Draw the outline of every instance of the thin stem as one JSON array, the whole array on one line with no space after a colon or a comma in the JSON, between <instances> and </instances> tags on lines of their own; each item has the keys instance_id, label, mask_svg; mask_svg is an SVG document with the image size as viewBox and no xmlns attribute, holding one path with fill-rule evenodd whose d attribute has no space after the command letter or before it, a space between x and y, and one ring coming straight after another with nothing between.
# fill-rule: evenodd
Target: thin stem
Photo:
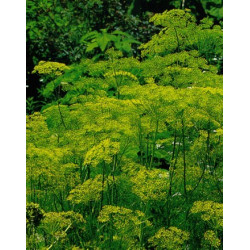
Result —
<instances>
[{"instance_id":1,"label":"thin stem","mask_svg":"<svg viewBox=\"0 0 250 250\"><path fill-rule=\"evenodd\" d=\"M60 237L57 237L55 241L47 248L47 250L51 249L55 243L59 240ZM65 230L64 233L66 233L69 229L71 227L72 223L71 222Z\"/></svg>"},{"instance_id":2,"label":"thin stem","mask_svg":"<svg viewBox=\"0 0 250 250\"><path fill-rule=\"evenodd\" d=\"M182 116L182 136L183 148L182 146L183 152L183 165L184 169L183 173L184 189L184 193L185 197L187 197L186 182L186 154L185 139L185 133L184 120Z\"/></svg>"},{"instance_id":3,"label":"thin stem","mask_svg":"<svg viewBox=\"0 0 250 250\"><path fill-rule=\"evenodd\" d=\"M65 129L67 129L64 121L60 107L59 101L60 91L60 87L59 85L57 96L57 100L58 108L61 120L63 125Z\"/></svg>"},{"instance_id":4,"label":"thin stem","mask_svg":"<svg viewBox=\"0 0 250 250\"><path fill-rule=\"evenodd\" d=\"M174 143L172 155L171 159L169 175L170 182L169 189L167 197L167 217L168 215L167 222L167 226L170 226L170 222L171 204L170 205L171 201L172 189L173 182L174 166L171 166L175 156L176 146L177 135L176 133L176 129L175 127L174 136Z\"/></svg>"},{"instance_id":5,"label":"thin stem","mask_svg":"<svg viewBox=\"0 0 250 250\"><path fill-rule=\"evenodd\" d=\"M150 165L150 170L152 168L153 158L154 160L155 148L156 139L158 132L158 128L159 122L157 119L156 123L156 127L154 136L153 145L151 158Z\"/></svg>"},{"instance_id":6,"label":"thin stem","mask_svg":"<svg viewBox=\"0 0 250 250\"><path fill-rule=\"evenodd\" d=\"M62 113L60 108L59 101L58 102L58 108L61 120L63 125L65 129L67 129L63 118Z\"/></svg>"},{"instance_id":7,"label":"thin stem","mask_svg":"<svg viewBox=\"0 0 250 250\"><path fill-rule=\"evenodd\" d=\"M102 181L102 187L101 198L100 211L101 211L103 205L104 191L104 187L105 173L105 162L103 162L103 166Z\"/></svg>"}]
</instances>

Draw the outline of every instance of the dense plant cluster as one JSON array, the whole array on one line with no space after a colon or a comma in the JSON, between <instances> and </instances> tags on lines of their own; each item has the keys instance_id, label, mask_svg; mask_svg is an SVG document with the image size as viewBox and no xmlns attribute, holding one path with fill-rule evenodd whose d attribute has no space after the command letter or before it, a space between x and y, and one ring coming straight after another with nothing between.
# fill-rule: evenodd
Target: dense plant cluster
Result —
<instances>
[{"instance_id":1,"label":"dense plant cluster","mask_svg":"<svg viewBox=\"0 0 250 250\"><path fill-rule=\"evenodd\" d=\"M150 0L146 0L142 5L141 0L87 0L67 1L63 0L57 1L45 0L27 0L27 51L28 59L36 63L40 60L63 60L70 63L80 60L84 55L84 51L80 42L82 37L91 31L99 31L102 29L107 29L111 32L118 30L126 32L137 40L145 43L150 37L158 29L148 21L148 16L160 10L185 7L191 9L193 13L197 16L199 20L206 16L208 16L218 22L222 20L222 0L185 0L187 1L173 0L168 1L160 0L154 1Z\"/></svg>"},{"instance_id":2,"label":"dense plant cluster","mask_svg":"<svg viewBox=\"0 0 250 250\"><path fill-rule=\"evenodd\" d=\"M78 62L83 58L98 58L102 55L102 51L106 48L112 45L128 54L136 55L141 52L138 49L139 43L144 43L149 41L153 35L159 31L159 27L149 22L149 18L156 13L162 12L166 9L170 10L176 8L189 8L198 21L207 16L218 24L222 25L222 0L134 0L76 0L26 0L27 12L26 13L27 21L27 41L26 58L27 72L26 76L27 80L27 91L29 110L34 110L39 111L43 104L43 100L37 90L37 86L39 83L39 78L35 75L31 73L34 67L40 61L45 61L62 62L68 64Z\"/></svg>"},{"instance_id":3,"label":"dense plant cluster","mask_svg":"<svg viewBox=\"0 0 250 250\"><path fill-rule=\"evenodd\" d=\"M222 102L223 97L221 68L222 54L222 29L207 18L198 23L189 10L176 9L155 15L149 20L160 27L160 32L147 42L140 45L141 57L125 53L115 46L102 49L102 56L97 59L83 58L80 62L67 66L62 63L40 61L32 73L40 76L40 92L45 102L40 112L30 112L27 117L27 249L223 249L222 230L222 203L223 199L222 168L222 151L223 133ZM98 5L103 1L95 1Z\"/></svg>"}]
</instances>

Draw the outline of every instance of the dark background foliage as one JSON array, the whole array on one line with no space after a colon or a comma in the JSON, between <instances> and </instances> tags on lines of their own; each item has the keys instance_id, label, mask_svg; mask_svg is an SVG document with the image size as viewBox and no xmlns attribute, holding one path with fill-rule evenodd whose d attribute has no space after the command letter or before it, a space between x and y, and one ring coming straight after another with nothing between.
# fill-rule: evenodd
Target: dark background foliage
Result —
<instances>
[{"instance_id":1,"label":"dark background foliage","mask_svg":"<svg viewBox=\"0 0 250 250\"><path fill-rule=\"evenodd\" d=\"M41 60L62 62L68 64L79 62L81 58L87 57L85 45L80 42L82 36L91 31L105 29L111 32L115 30L120 30L131 35L137 40L143 43L148 41L153 35L160 30L147 20L155 13L160 13L167 9L170 10L176 8L189 8L196 17L198 21L207 16L213 19L215 23L222 24L222 0L160 0L125 0L121 1L115 0L56 0L52 1L32 0L27 0L27 11L26 15L27 19L27 45L26 52L27 86L27 98L33 97L35 101L39 99L38 87L39 85L39 79L37 75L31 73L35 65ZM133 46L134 51L134 55L139 55L137 46Z\"/></svg>"}]
</instances>

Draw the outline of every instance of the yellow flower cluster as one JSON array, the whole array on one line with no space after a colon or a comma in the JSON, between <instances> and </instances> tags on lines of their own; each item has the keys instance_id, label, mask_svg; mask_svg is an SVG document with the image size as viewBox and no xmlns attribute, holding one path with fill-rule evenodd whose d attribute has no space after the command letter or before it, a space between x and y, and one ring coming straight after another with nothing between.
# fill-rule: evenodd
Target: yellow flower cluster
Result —
<instances>
[{"instance_id":1,"label":"yellow flower cluster","mask_svg":"<svg viewBox=\"0 0 250 250\"><path fill-rule=\"evenodd\" d=\"M140 231L140 226L143 222L145 226L151 226L151 222L147 220L145 214L142 212L138 210L134 211L133 210L122 207L109 205L105 205L102 209L99 215L98 220L98 221L102 223L106 223L111 222L115 229L123 233L132 233L132 235L139 235Z\"/></svg>"},{"instance_id":2,"label":"yellow flower cluster","mask_svg":"<svg viewBox=\"0 0 250 250\"><path fill-rule=\"evenodd\" d=\"M222 228L223 226L223 204L218 203L211 201L196 201L191 209L191 213L195 214L200 213L202 214L201 217L202 220L206 221L211 222L214 227L217 228Z\"/></svg>"},{"instance_id":3,"label":"yellow flower cluster","mask_svg":"<svg viewBox=\"0 0 250 250\"><path fill-rule=\"evenodd\" d=\"M69 212L58 212L60 213L54 212L50 212L45 214L45 217L42 222L42 227L44 231L53 236L65 237L67 235L63 232L68 226L75 227L79 226L83 229L84 229L83 224L86 223L85 219L83 218L81 214L76 213L72 211L67 211Z\"/></svg>"},{"instance_id":4,"label":"yellow flower cluster","mask_svg":"<svg viewBox=\"0 0 250 250\"><path fill-rule=\"evenodd\" d=\"M221 243L220 239L218 239L215 232L211 230L207 230L209 231L206 231L204 235L205 243L210 245L211 246L215 248L218 248L219 247Z\"/></svg>"},{"instance_id":5,"label":"yellow flower cluster","mask_svg":"<svg viewBox=\"0 0 250 250\"><path fill-rule=\"evenodd\" d=\"M53 75L58 76L62 75L62 71L63 72L67 69L69 69L70 68L63 63L55 62L51 62L41 61L33 68L35 69L31 72L34 73L49 75Z\"/></svg>"},{"instance_id":6,"label":"yellow flower cluster","mask_svg":"<svg viewBox=\"0 0 250 250\"><path fill-rule=\"evenodd\" d=\"M155 84L155 81L153 77L147 77L149 78L145 78L145 82L148 84Z\"/></svg>"},{"instance_id":7,"label":"yellow flower cluster","mask_svg":"<svg viewBox=\"0 0 250 250\"><path fill-rule=\"evenodd\" d=\"M175 10L169 11L167 10L162 13L158 14L156 14L152 17L150 18L150 22L154 22L155 25L161 25L167 27L171 26L172 25L185 26L187 22L188 23L191 22L195 22L195 20L194 16L192 16L189 9L182 10L176 9Z\"/></svg>"},{"instance_id":8,"label":"yellow flower cluster","mask_svg":"<svg viewBox=\"0 0 250 250\"><path fill-rule=\"evenodd\" d=\"M102 177L101 175L97 175L94 179L89 179L82 184L81 184L77 186L72 190L71 189L70 194L67 199L67 200L71 201L74 204L80 204L78 203L88 204L88 202L93 201L99 201L101 196L101 191L103 190L102 183Z\"/></svg>"},{"instance_id":9,"label":"yellow flower cluster","mask_svg":"<svg viewBox=\"0 0 250 250\"><path fill-rule=\"evenodd\" d=\"M109 139L105 139L99 144L88 151L85 158L84 165L90 165L95 167L96 166L103 161L108 164L109 164L112 162L113 158L113 156L119 152L120 146L119 142L113 142Z\"/></svg>"},{"instance_id":10,"label":"yellow flower cluster","mask_svg":"<svg viewBox=\"0 0 250 250\"><path fill-rule=\"evenodd\" d=\"M45 118L41 113L35 112L35 113L26 117L26 134L27 142L31 142L36 144L37 145L43 145L48 142L47 141L47 140L50 134Z\"/></svg>"},{"instance_id":11,"label":"yellow flower cluster","mask_svg":"<svg viewBox=\"0 0 250 250\"><path fill-rule=\"evenodd\" d=\"M169 227L168 229L162 228L152 237L149 239L149 243L151 243L155 250L156 249L162 249L175 250L179 250L183 249L183 245L189 238L189 233L185 231L182 231L182 230L175 227Z\"/></svg>"},{"instance_id":12,"label":"yellow flower cluster","mask_svg":"<svg viewBox=\"0 0 250 250\"><path fill-rule=\"evenodd\" d=\"M134 80L134 81L138 81L138 78L136 76L129 72L123 71L118 71L116 72L111 72L104 74L104 77L110 77L121 76L125 76L130 78Z\"/></svg>"},{"instance_id":13,"label":"yellow flower cluster","mask_svg":"<svg viewBox=\"0 0 250 250\"><path fill-rule=\"evenodd\" d=\"M132 176L131 180L133 184L132 192L134 193L142 199L140 200L146 201L144 202L151 201L162 201L167 198L167 193L169 185L168 181L169 175L166 171L163 171L158 169L154 169L150 170L142 169L133 177Z\"/></svg>"}]
</instances>

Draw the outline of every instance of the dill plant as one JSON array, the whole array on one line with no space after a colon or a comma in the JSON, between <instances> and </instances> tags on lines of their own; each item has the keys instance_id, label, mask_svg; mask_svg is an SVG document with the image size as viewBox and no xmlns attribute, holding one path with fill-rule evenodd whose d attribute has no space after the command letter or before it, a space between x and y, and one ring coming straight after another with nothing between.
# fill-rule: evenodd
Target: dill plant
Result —
<instances>
[{"instance_id":1,"label":"dill plant","mask_svg":"<svg viewBox=\"0 0 250 250\"><path fill-rule=\"evenodd\" d=\"M205 34L207 44L212 39L220 39L223 31L206 20L198 24L188 10L171 10L154 16L151 20L157 25L163 25L162 30L147 43L141 45L142 58L124 57L120 52L113 49L107 50L102 60L83 59L79 64L65 66L47 82L41 92L48 102L41 111L27 116L27 201L36 209L43 211L43 216L34 213L34 220L40 220L27 235L29 249L44 248L51 249L154 249L197 249L208 248L223 249L222 230L222 150L223 134L222 105L223 94L220 67L212 61L200 39ZM219 43L210 51L212 55L220 57L221 47ZM53 64L57 73L57 64ZM38 66L53 65L49 63Z\"/></svg>"}]
</instances>

